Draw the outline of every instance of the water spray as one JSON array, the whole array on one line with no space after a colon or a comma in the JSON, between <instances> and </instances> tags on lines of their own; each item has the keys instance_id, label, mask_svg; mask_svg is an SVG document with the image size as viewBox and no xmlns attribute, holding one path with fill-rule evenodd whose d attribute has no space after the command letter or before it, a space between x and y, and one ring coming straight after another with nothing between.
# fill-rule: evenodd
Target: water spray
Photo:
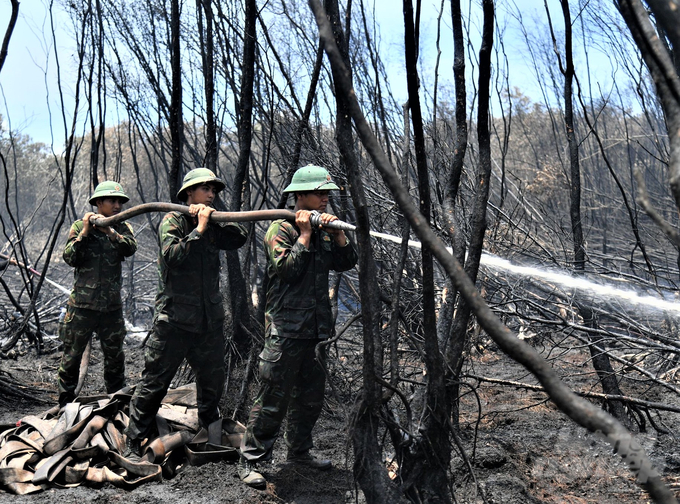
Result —
<instances>
[{"instance_id":1,"label":"water spray","mask_svg":"<svg viewBox=\"0 0 680 504\"><path fill-rule=\"evenodd\" d=\"M559 285L567 290L588 293L600 298L607 299L614 298L647 308L680 313L680 303L649 295L641 295L633 290L618 288L613 286L594 282L582 277L575 277L567 273L553 270L549 270L532 266L515 265L508 260L487 252L483 252L480 260L480 264L490 269L529 278L533 278ZM399 237L374 231L368 231L371 236L396 243L400 245L403 240ZM409 247L419 249L423 248L419 241L408 240ZM447 252L452 253L452 249L447 246Z\"/></svg>"},{"instance_id":2,"label":"water spray","mask_svg":"<svg viewBox=\"0 0 680 504\"><path fill-rule=\"evenodd\" d=\"M590 293L597 297L610 300L614 298L636 305L647 308L680 313L680 303L676 301L669 301L662 298L649 295L641 295L633 290L618 288L611 285L595 283L582 277L575 277L563 272L555 271L529 266L516 265L505 259L489 253L483 253L480 263L492 269L499 270L520 276L535 278L548 282L561 285L568 290Z\"/></svg>"},{"instance_id":3,"label":"water spray","mask_svg":"<svg viewBox=\"0 0 680 504\"><path fill-rule=\"evenodd\" d=\"M10 264L17 266L25 270L34 275L41 276L43 275L40 272L31 267L26 265L19 261L7 255L0 253L0 258L6 260ZM66 295L70 295L71 291L65 287L54 281L50 279L45 276L44 279L46 282L53 286Z\"/></svg>"},{"instance_id":4,"label":"water spray","mask_svg":"<svg viewBox=\"0 0 680 504\"><path fill-rule=\"evenodd\" d=\"M629 303L649 308L680 313L680 303L648 295L641 295L634 291L596 283L581 277L575 277L566 273L529 266L516 265L507 260L484 251L481 258L481 265L491 269L525 277L533 278L559 285L567 290L589 293L602 298L609 299L616 298ZM103 227L114 224L144 213L157 211L166 212L175 211L189 215L189 206L170 203L153 202L138 205L112 216L104 218L91 218L90 222L96 226ZM285 209L268 209L252 211L232 212L214 211L209 220L217 222L246 222L281 219L295 220L295 212ZM322 224L319 212L313 210L310 220L313 227L323 227L348 231L356 231L356 226L340 220L335 220L326 224ZM403 243L401 237L370 230L370 236L397 244ZM421 249L422 245L420 241L408 240L408 246L415 249ZM46 279L49 283L68 295L70 292L62 286ZM447 250L452 254L452 249L448 246ZM25 267L12 260L14 264ZM39 274L36 270L30 272Z\"/></svg>"},{"instance_id":5,"label":"water spray","mask_svg":"<svg viewBox=\"0 0 680 504\"><path fill-rule=\"evenodd\" d=\"M641 295L633 290L618 288L611 285L599 284L582 277L575 277L565 272L553 271L535 267L513 264L508 260L487 252L483 252L481 257L480 264L492 270L499 270L519 276L537 279L559 285L573 292L585 292L604 299L610 299L615 298L629 303L647 308L680 313L680 303L649 295ZM374 237L398 244L402 244L402 237L370 230L369 234ZM341 221L333 221L331 224L340 229L353 232L357 227ZM423 249L420 241L408 240L408 246L417 249ZM453 253L452 248L447 247L448 253Z\"/></svg>"}]
</instances>

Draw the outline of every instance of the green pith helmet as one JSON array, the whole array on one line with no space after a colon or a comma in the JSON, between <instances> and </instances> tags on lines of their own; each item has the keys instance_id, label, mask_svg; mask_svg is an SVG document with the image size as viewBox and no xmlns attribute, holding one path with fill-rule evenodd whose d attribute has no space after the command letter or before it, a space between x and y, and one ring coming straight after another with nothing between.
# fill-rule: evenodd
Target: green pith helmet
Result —
<instances>
[{"instance_id":1,"label":"green pith helmet","mask_svg":"<svg viewBox=\"0 0 680 504\"><path fill-rule=\"evenodd\" d=\"M314 191L319 190L336 190L340 189L332 180L328 171L322 167L309 164L309 165L299 168L294 174L290 184L282 191L284 193Z\"/></svg>"},{"instance_id":2,"label":"green pith helmet","mask_svg":"<svg viewBox=\"0 0 680 504\"><path fill-rule=\"evenodd\" d=\"M88 200L91 205L96 205L96 200L100 198L113 197L121 198L123 204L130 200L129 198L124 192L121 185L117 182L111 181L104 181L97 185L94 192L89 200Z\"/></svg>"},{"instance_id":3,"label":"green pith helmet","mask_svg":"<svg viewBox=\"0 0 680 504\"><path fill-rule=\"evenodd\" d=\"M177 194L177 198L182 202L186 202L187 199L186 190L193 186L205 183L211 183L215 185L218 193L225 188L225 183L210 170L204 167L200 167L191 170L186 174L183 180L183 184Z\"/></svg>"}]
</instances>

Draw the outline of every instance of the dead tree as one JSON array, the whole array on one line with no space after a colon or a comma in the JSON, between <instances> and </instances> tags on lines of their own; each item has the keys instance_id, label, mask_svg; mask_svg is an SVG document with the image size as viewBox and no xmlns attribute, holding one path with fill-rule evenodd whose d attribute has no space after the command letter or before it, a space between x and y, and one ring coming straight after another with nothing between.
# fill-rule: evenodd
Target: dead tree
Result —
<instances>
[{"instance_id":1,"label":"dead tree","mask_svg":"<svg viewBox=\"0 0 680 504\"><path fill-rule=\"evenodd\" d=\"M169 126L171 141L171 165L168 180L170 198L173 203L177 203L177 192L182 176L183 128L184 130L183 117L182 88L183 80L180 35L181 30L180 19L180 0L171 0L170 27L171 91L171 96L169 120Z\"/></svg>"},{"instance_id":2,"label":"dead tree","mask_svg":"<svg viewBox=\"0 0 680 504\"><path fill-rule=\"evenodd\" d=\"M8 24L2 44L0 48L0 71L1 71L5 61L7 54L9 45L16 22L18 17L19 11L19 0L11 0L12 10Z\"/></svg>"},{"instance_id":3,"label":"dead tree","mask_svg":"<svg viewBox=\"0 0 680 504\"><path fill-rule=\"evenodd\" d=\"M669 178L670 187L677 207L680 211L680 76L669 51L669 46L676 54L680 47L680 34L678 26L680 19L676 2L669 3L659 0L648 0L647 4L655 16L655 20L662 29L662 33L656 30L650 19L649 14L640 0L616 0L616 4L623 17L655 83L657 93L665 115L670 145ZM664 44L663 39L668 40L668 45ZM645 204L644 199L640 203ZM680 247L680 243L675 244Z\"/></svg>"},{"instance_id":4,"label":"dead tree","mask_svg":"<svg viewBox=\"0 0 680 504\"><path fill-rule=\"evenodd\" d=\"M381 388L379 382L382 367L381 356L379 291L377 286L375 266L369 234L370 222L363 185L353 147L352 131L347 98L340 91L336 67L332 66L337 99L337 140L342 162L347 169L352 187L352 197L359 229L358 234L359 268L361 272L359 285L362 296L363 348L363 385L361 395L353 411L353 428L351 433L355 458L354 474L369 502L382 503L401 502L403 498L397 488L392 484L382 463L382 456L378 441ZM342 28L337 0L325 0L324 4L331 30L330 34L339 49L340 58L348 64L349 60L347 35Z\"/></svg>"},{"instance_id":5,"label":"dead tree","mask_svg":"<svg viewBox=\"0 0 680 504\"><path fill-rule=\"evenodd\" d=\"M347 99L356 129L363 144L411 225L425 247L429 247L454 283L460 294L471 307L480 324L504 352L522 364L536 376L558 408L579 424L592 431L600 431L614 447L635 446L635 452L640 458L640 464L635 467L646 467L644 477L640 481L655 501L667 503L676 502L672 493L664 484L659 474L653 471L651 462L635 442L630 433L615 418L574 394L560 379L550 365L531 347L517 338L494 314L482 299L471 280L456 259L447 251L445 246L429 227L404 188L372 132L352 91L351 75L343 61L334 39L332 29L323 8L314 0L309 0L310 7L314 12L324 46L332 66L336 67L334 75Z\"/></svg>"},{"instance_id":6,"label":"dead tree","mask_svg":"<svg viewBox=\"0 0 680 504\"><path fill-rule=\"evenodd\" d=\"M0 48L0 71L2 71L2 68L5 63L5 58L7 58L7 51L9 48L9 42L12 37L12 33L17 23L17 19L19 16L19 0L10 0L12 4L12 13L9 17L9 21L7 24L7 30L5 30L5 35L2 41L2 45Z\"/></svg>"},{"instance_id":7,"label":"dead tree","mask_svg":"<svg viewBox=\"0 0 680 504\"><path fill-rule=\"evenodd\" d=\"M457 222L456 202L462 176L467 148L468 138L466 87L465 78L465 49L460 0L451 0L450 5L453 31L454 53L453 73L455 86L455 145L443 203L442 215L445 225L444 229L450 241L454 246L454 253L460 262L464 262L465 252L464 236ZM447 362L454 362L460 358L460 349L462 345L453 343L451 333L456 294L451 282L447 279L447 294L439 313L438 332L446 357ZM447 367L447 382L449 386L449 395L454 425L458 423L458 396L459 386L456 374L451 372L453 368Z\"/></svg>"},{"instance_id":8,"label":"dead tree","mask_svg":"<svg viewBox=\"0 0 680 504\"><path fill-rule=\"evenodd\" d=\"M407 459L406 473L410 472L409 480L420 500L424 502L451 502L447 486L448 462L451 457L448 423L448 399L444 379L444 365L439 346L435 308L434 269L432 252L427 248L423 248L421 265L423 286L422 295L424 354L425 364L428 376L425 409L422 421L422 438L418 439L415 455ZM419 16L414 10L411 0L403 0L403 10L405 33L405 47L406 75L415 149L415 158L418 176L418 189L421 213L429 227L431 218L431 205L430 180L428 172L428 159L425 146L425 138L419 92L420 85L417 67L418 51L418 23Z\"/></svg>"},{"instance_id":9,"label":"dead tree","mask_svg":"<svg viewBox=\"0 0 680 504\"><path fill-rule=\"evenodd\" d=\"M245 28L243 42L243 58L241 74L240 93L237 113L238 119L238 136L239 154L234 179L233 190L229 208L234 211L250 208L248 177L251 158L252 126L253 98L256 51L257 41L256 37L257 7L255 0L246 0L245 19ZM231 306L231 337L239 351L250 351L247 362L254 363L259 350L252 336L256 331L249 314L253 311L244 273L238 251L226 251L226 258ZM252 236L253 227L251 224L250 228ZM246 383L251 377L246 376ZM239 403L236 408L243 407Z\"/></svg>"},{"instance_id":10,"label":"dead tree","mask_svg":"<svg viewBox=\"0 0 680 504\"><path fill-rule=\"evenodd\" d=\"M471 281L476 282L483 250L484 237L487 227L487 209L489 193L491 166L489 119L490 82L491 72L491 53L493 44L494 6L492 1L484 1L483 5L484 19L482 41L479 53L479 101L477 119L477 134L479 145L479 160L476 168L472 212L470 223L469 245L465 254L465 240L458 233L454 234L454 252L459 260L463 262L466 271ZM468 341L468 327L472 313L470 305L463 298L458 298L458 305L450 333L450 341L447 348L447 363L450 370L451 378L449 387L453 409L454 418L458 417L457 399L459 391L458 383ZM448 197L450 206L456 203L449 198L455 197L457 192L454 188L460 176L457 172L458 166L452 171ZM457 111L457 116L463 113Z\"/></svg>"},{"instance_id":11,"label":"dead tree","mask_svg":"<svg viewBox=\"0 0 680 504\"><path fill-rule=\"evenodd\" d=\"M572 39L571 18L568 0L561 0L561 5L565 28L565 38L563 60L559 55L558 47L553 29L549 11L546 7L546 11L550 24L551 32L560 70L564 78L564 111L565 131L569 148L570 182L570 214L573 243L573 267L576 273L581 275L585 272L586 256L581 207L581 173L579 159L579 147L575 129L573 89L575 77L572 49ZM593 365L601 382L604 393L616 396L623 396L607 354L598 349L602 342L596 337L588 347L592 357ZM606 401L607 410L628 428L633 427L623 403L618 400ZM586 326L596 328L598 323L595 314L591 308L582 304L578 307Z\"/></svg>"},{"instance_id":12,"label":"dead tree","mask_svg":"<svg viewBox=\"0 0 680 504\"><path fill-rule=\"evenodd\" d=\"M205 134L205 159L204 166L216 173L218 165L218 150L214 103L215 99L214 56L214 39L213 28L214 24L211 0L197 0L198 22L198 32L204 80L206 108L205 115L206 119Z\"/></svg>"}]
</instances>

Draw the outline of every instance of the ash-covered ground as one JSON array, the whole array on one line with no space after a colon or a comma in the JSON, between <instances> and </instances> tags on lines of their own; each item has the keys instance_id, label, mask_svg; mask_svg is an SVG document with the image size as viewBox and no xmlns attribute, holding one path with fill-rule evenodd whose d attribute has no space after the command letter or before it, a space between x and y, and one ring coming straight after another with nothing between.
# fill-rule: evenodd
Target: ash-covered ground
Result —
<instances>
[{"instance_id":1,"label":"ash-covered ground","mask_svg":"<svg viewBox=\"0 0 680 504\"><path fill-rule=\"evenodd\" d=\"M462 399L462 439L472 463L477 482L483 488L488 503L585 503L618 504L651 502L649 497L635 481L634 476L606 442L576 425L552 405L541 392L486 383ZM353 457L348 435L352 405L329 400L315 431L316 452L334 462L332 471L322 472L296 467L285 462L285 447L281 441L276 446L274 462L261 466L269 483L265 491L252 490L239 481L235 464L227 462L211 463L198 467L185 466L174 479L143 485L129 492L106 484L101 487L56 488L23 497L0 491L0 503L106 502L143 503L209 503L213 502L256 503L334 504L364 502L363 496L353 481L352 469ZM0 423L13 423L28 414L40 414L56 404L56 372L60 357L57 341L46 341L44 354L38 356L34 349L22 344L16 347L15 360L0 361L0 369L17 382L42 390L43 404L20 400L0 408ZM649 426L648 431L639 434L638 439L670 486L675 487L680 469L680 447L673 435L659 433ZM522 374L521 367L497 351L488 348L483 354L476 354L469 370L478 375L500 378ZM454 454L450 469L452 490L458 503L483 502L469 471L458 454ZM126 339L126 363L129 383L136 383L143 367L142 334ZM92 394L102 392L101 354L96 340L83 393ZM654 417L673 432L678 432L677 414L663 413ZM672 402L668 392L656 390L645 391L647 401ZM589 382L587 368L575 381ZM574 367L585 366L575 355Z\"/></svg>"}]
</instances>

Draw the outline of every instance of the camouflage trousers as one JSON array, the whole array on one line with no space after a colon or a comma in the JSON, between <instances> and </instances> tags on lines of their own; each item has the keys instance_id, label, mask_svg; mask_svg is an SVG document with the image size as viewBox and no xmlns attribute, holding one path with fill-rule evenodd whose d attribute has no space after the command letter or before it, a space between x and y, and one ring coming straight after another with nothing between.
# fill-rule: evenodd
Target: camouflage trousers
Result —
<instances>
[{"instance_id":1,"label":"camouflage trousers","mask_svg":"<svg viewBox=\"0 0 680 504\"><path fill-rule=\"evenodd\" d=\"M137 386L130 404L129 424L125 432L130 439L143 439L151 435L156 414L177 370L185 358L193 370L196 380L198 413L200 425L206 427L220 418L219 404L224 388L225 377L223 329L221 325L216 329L202 333L192 333L163 322L157 322L146 344L145 365L141 381Z\"/></svg>"},{"instance_id":2,"label":"camouflage trousers","mask_svg":"<svg viewBox=\"0 0 680 504\"><path fill-rule=\"evenodd\" d=\"M107 393L114 393L125 386L125 367L123 345L126 332L121 308L111 312L101 312L83 308L68 306L64 320L59 327L59 336L64 345L61 361L58 371L59 403L62 405L75 399L75 390L78 382L80 365L85 348L93 333L97 333L100 340L102 352L104 357L104 379Z\"/></svg>"},{"instance_id":3,"label":"camouflage trousers","mask_svg":"<svg viewBox=\"0 0 680 504\"><path fill-rule=\"evenodd\" d=\"M253 462L271 460L272 450L284 418L287 413L287 424L284 439L290 453L299 454L305 453L313 447L312 430L322 410L325 387L325 374L323 366L316 358L315 349L320 340L316 339L300 339L271 336L266 338L264 351L260 354L259 370L261 386L250 412L247 428L242 440L241 449L243 457Z\"/></svg>"}]
</instances>

